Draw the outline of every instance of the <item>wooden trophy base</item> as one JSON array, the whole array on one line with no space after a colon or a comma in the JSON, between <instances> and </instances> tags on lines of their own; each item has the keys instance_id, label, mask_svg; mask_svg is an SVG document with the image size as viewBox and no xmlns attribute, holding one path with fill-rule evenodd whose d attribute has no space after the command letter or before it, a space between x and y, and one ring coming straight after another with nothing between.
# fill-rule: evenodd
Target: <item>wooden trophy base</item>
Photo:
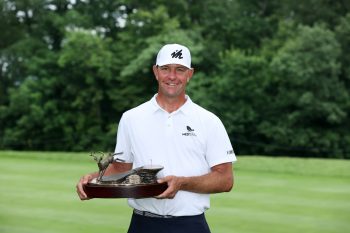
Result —
<instances>
[{"instance_id":1,"label":"wooden trophy base","mask_svg":"<svg viewBox=\"0 0 350 233\"><path fill-rule=\"evenodd\" d=\"M165 191L168 187L167 183L163 183L161 184L157 183L147 184L103 184L89 183L83 186L85 192L89 198L147 198L156 196L160 194Z\"/></svg>"}]
</instances>

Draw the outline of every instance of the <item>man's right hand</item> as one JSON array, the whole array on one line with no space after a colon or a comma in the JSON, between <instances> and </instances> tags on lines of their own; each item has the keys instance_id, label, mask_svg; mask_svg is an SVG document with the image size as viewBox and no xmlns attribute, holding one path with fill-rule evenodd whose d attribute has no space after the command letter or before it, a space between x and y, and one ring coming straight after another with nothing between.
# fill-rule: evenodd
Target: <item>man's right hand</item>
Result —
<instances>
[{"instance_id":1,"label":"man's right hand","mask_svg":"<svg viewBox=\"0 0 350 233\"><path fill-rule=\"evenodd\" d=\"M76 186L77 193L80 199L82 200L86 200L90 199L86 194L83 189L83 185L85 185L93 179L98 177L99 176L99 172L94 172L96 173L93 173L85 175L82 177L81 178ZM132 163L116 162L110 163L104 175L110 175L118 173L120 173L128 171L132 169Z\"/></svg>"},{"instance_id":2,"label":"man's right hand","mask_svg":"<svg viewBox=\"0 0 350 233\"><path fill-rule=\"evenodd\" d=\"M85 192L84 193L83 185L85 185L94 178L93 177L91 174L87 174L80 178L80 179L76 186L76 190L80 199L83 200L87 200L89 199Z\"/></svg>"}]
</instances>

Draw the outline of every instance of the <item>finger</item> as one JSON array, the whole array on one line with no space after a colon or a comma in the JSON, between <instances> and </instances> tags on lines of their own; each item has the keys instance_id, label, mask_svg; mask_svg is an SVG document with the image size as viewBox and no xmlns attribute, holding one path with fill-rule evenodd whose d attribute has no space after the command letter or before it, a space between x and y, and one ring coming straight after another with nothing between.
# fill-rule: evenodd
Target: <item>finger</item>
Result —
<instances>
[{"instance_id":1,"label":"finger","mask_svg":"<svg viewBox=\"0 0 350 233\"><path fill-rule=\"evenodd\" d=\"M164 183L167 182L163 179L158 179L157 182L160 183Z\"/></svg>"},{"instance_id":2,"label":"finger","mask_svg":"<svg viewBox=\"0 0 350 233\"><path fill-rule=\"evenodd\" d=\"M165 194L167 193L163 193L159 195L154 197L154 198L159 199L172 199L176 196L175 195L171 193Z\"/></svg>"},{"instance_id":3,"label":"finger","mask_svg":"<svg viewBox=\"0 0 350 233\"><path fill-rule=\"evenodd\" d=\"M167 189L162 193L154 197L157 199L165 199L167 197L167 193L169 192L167 192L169 188Z\"/></svg>"},{"instance_id":4,"label":"finger","mask_svg":"<svg viewBox=\"0 0 350 233\"><path fill-rule=\"evenodd\" d=\"M163 195L157 195L159 196L154 196L154 198L159 199L163 199L165 198L161 196Z\"/></svg>"},{"instance_id":5,"label":"finger","mask_svg":"<svg viewBox=\"0 0 350 233\"><path fill-rule=\"evenodd\" d=\"M168 183L168 185L170 181L171 182L174 177L175 176L168 176L160 178L156 181L159 183Z\"/></svg>"},{"instance_id":6,"label":"finger","mask_svg":"<svg viewBox=\"0 0 350 233\"><path fill-rule=\"evenodd\" d=\"M160 178L156 181L159 183L164 183L169 182L170 178L169 180L169 176L165 176L167 177Z\"/></svg>"},{"instance_id":7,"label":"finger","mask_svg":"<svg viewBox=\"0 0 350 233\"><path fill-rule=\"evenodd\" d=\"M81 179L82 184L86 184L93 178L89 175L85 175L87 176L83 176Z\"/></svg>"},{"instance_id":8,"label":"finger","mask_svg":"<svg viewBox=\"0 0 350 233\"><path fill-rule=\"evenodd\" d=\"M169 186L168 187L164 192L157 196L155 196L155 198L160 199L170 198L170 199L174 198L175 194L174 193L174 189Z\"/></svg>"},{"instance_id":9,"label":"finger","mask_svg":"<svg viewBox=\"0 0 350 233\"><path fill-rule=\"evenodd\" d=\"M77 185L77 193L79 197L81 200L85 200L87 197L86 193L84 192L81 184L79 182L79 185Z\"/></svg>"},{"instance_id":10,"label":"finger","mask_svg":"<svg viewBox=\"0 0 350 233\"><path fill-rule=\"evenodd\" d=\"M90 176L86 176L82 177L79 181L79 182L76 187L77 188L77 192L79 196L80 199L83 200L90 199L86 196L88 195L84 192L83 185L87 184L90 179Z\"/></svg>"}]
</instances>

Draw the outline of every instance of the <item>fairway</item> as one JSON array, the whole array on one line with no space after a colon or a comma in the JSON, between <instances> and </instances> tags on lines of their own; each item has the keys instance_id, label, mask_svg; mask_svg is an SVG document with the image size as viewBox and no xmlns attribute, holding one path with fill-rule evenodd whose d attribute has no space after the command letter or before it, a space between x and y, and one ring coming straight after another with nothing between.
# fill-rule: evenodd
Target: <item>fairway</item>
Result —
<instances>
[{"instance_id":1,"label":"fairway","mask_svg":"<svg viewBox=\"0 0 350 233\"><path fill-rule=\"evenodd\" d=\"M230 232L249 233L279 232L322 233L336 233L350 232L350 161L340 160L278 158L255 156L238 156L238 161L235 165L235 188L229 193L216 194L211 196L211 207L206 213L209 224L213 233L226 233ZM17 152L5 151L0 153L0 178L1 182L0 193L0 233L33 233L43 232L47 233L112 232L126 232L130 221L131 210L126 203L126 199L95 199L83 202L79 200L75 192L75 185L82 174L96 170L96 165L88 153Z\"/></svg>"}]
</instances>

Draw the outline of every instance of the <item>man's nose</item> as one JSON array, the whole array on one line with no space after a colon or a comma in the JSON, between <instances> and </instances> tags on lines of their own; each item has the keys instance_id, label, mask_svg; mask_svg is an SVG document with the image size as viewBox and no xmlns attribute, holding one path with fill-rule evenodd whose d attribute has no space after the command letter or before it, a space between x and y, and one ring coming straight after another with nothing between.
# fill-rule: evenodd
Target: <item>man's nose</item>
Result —
<instances>
[{"instance_id":1,"label":"man's nose","mask_svg":"<svg viewBox=\"0 0 350 233\"><path fill-rule=\"evenodd\" d=\"M172 79L176 79L176 69L170 69L169 78Z\"/></svg>"}]
</instances>

